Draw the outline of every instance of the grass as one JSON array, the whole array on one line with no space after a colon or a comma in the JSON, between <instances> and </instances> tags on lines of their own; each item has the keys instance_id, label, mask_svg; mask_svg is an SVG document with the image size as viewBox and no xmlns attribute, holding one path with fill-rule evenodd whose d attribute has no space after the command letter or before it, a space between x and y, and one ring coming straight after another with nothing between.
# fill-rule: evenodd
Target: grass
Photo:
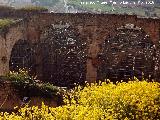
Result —
<instances>
[{"instance_id":1,"label":"grass","mask_svg":"<svg viewBox=\"0 0 160 120\"><path fill-rule=\"evenodd\" d=\"M14 20L10 19L0 19L0 29L1 29L14 23Z\"/></svg>"},{"instance_id":2,"label":"grass","mask_svg":"<svg viewBox=\"0 0 160 120\"><path fill-rule=\"evenodd\" d=\"M20 70L18 71L20 72L11 72L7 74L5 79L10 81L15 89L16 93L20 96L35 97L54 98L59 97L62 92L63 94L63 89L59 88L61 87L53 86L52 84L48 83L44 83L41 81L36 81L36 79L32 76L29 75L28 71L26 71L24 69Z\"/></svg>"}]
</instances>

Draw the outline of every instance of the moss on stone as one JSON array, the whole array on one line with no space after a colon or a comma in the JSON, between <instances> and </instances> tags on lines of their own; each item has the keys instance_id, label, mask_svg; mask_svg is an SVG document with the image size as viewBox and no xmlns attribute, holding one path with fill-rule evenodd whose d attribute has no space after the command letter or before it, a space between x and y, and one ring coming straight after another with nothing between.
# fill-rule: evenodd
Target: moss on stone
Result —
<instances>
[{"instance_id":1,"label":"moss on stone","mask_svg":"<svg viewBox=\"0 0 160 120\"><path fill-rule=\"evenodd\" d=\"M10 19L0 19L0 29L1 29L14 23L14 20Z\"/></svg>"}]
</instances>

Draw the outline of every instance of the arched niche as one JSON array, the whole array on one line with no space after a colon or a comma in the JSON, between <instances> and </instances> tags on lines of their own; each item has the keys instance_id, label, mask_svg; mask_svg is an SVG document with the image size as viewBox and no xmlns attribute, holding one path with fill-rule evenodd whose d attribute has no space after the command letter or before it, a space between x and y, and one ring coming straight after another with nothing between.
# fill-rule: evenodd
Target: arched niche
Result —
<instances>
[{"instance_id":1,"label":"arched niche","mask_svg":"<svg viewBox=\"0 0 160 120\"><path fill-rule=\"evenodd\" d=\"M62 24L62 22L59 24L51 25L44 28L41 34L40 39L36 44L36 52L38 64L39 67L37 67L38 74L40 79L51 82L55 85L61 86L72 87L74 86L74 83L80 84L84 84L86 75L86 66L87 46L87 41L84 39L80 37L80 34L77 29L64 22Z\"/></svg>"},{"instance_id":2,"label":"arched niche","mask_svg":"<svg viewBox=\"0 0 160 120\"><path fill-rule=\"evenodd\" d=\"M33 72L34 66L35 65L34 60L34 52L31 44L26 40L23 40L21 39L17 41L14 45L12 49L9 63L9 67L10 71L19 71L19 69L26 69L28 71Z\"/></svg>"},{"instance_id":3,"label":"arched niche","mask_svg":"<svg viewBox=\"0 0 160 120\"><path fill-rule=\"evenodd\" d=\"M100 80L109 79L113 81L118 81L123 80L128 81L130 77L131 79L135 77L134 76L141 80L143 78L150 79L154 78L155 71L156 57L156 53L155 46L150 38L150 36L145 33L142 29L138 27L133 24L127 24L123 26L116 29L116 35L114 36L110 36L100 45L101 49L97 56L99 62L100 62L99 66L97 66L97 80Z\"/></svg>"}]
</instances>

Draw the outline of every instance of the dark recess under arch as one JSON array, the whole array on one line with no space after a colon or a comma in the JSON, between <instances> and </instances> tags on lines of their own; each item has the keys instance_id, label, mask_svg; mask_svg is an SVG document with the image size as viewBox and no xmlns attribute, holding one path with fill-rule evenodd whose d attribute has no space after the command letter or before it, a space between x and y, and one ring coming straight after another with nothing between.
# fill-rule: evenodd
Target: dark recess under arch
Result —
<instances>
[{"instance_id":1,"label":"dark recess under arch","mask_svg":"<svg viewBox=\"0 0 160 120\"><path fill-rule=\"evenodd\" d=\"M12 49L11 55L10 58L9 67L11 71L19 71L19 69L24 69L29 71L32 72L34 71L34 55L33 57L34 53L32 47L32 45L26 40L18 40L18 42L16 42Z\"/></svg>"},{"instance_id":2,"label":"dark recess under arch","mask_svg":"<svg viewBox=\"0 0 160 120\"><path fill-rule=\"evenodd\" d=\"M122 81L120 80L128 81L129 78L133 79L135 77L134 76L141 80L143 78L150 79L154 78L155 70L156 57L156 53L155 46L148 35L140 28L132 24L126 24L126 25L119 28L117 28L117 34L114 36L110 36L110 38L106 39L101 45L101 50L98 55L98 58L101 63L98 67L97 73L98 72L97 80L100 80L109 79L112 81Z\"/></svg>"},{"instance_id":3,"label":"dark recess under arch","mask_svg":"<svg viewBox=\"0 0 160 120\"><path fill-rule=\"evenodd\" d=\"M51 82L55 85L62 86L71 87L75 87L74 83L80 84L84 84L86 77L86 66L87 46L87 41L81 38L80 39L80 34L78 33L76 29L71 26L64 26L69 24L67 24L67 23L63 25L62 24L53 26L54 25L51 25L45 28L41 35L41 39L40 40L37 44L37 53L40 57L40 61L41 61L39 66L41 66L42 67L38 68L41 75L40 77L45 81Z\"/></svg>"}]
</instances>

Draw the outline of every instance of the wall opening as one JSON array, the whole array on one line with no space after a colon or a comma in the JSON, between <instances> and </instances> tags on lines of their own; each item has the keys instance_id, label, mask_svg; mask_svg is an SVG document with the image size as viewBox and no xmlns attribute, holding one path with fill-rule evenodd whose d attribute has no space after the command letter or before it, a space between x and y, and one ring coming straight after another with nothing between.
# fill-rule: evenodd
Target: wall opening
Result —
<instances>
[{"instance_id":1,"label":"wall opening","mask_svg":"<svg viewBox=\"0 0 160 120\"><path fill-rule=\"evenodd\" d=\"M122 80L126 81L130 78L132 79L134 76L141 80L142 78L146 78L150 79L154 78L155 64L155 59L156 54L155 47L149 36L140 28L132 24L126 24L126 25L119 28L117 28L117 32L116 36L112 37L110 37L104 41L101 45L101 50L98 55L99 60L101 61L101 65L98 66L98 75L97 79L99 80L109 79L113 81L118 81Z\"/></svg>"},{"instance_id":2,"label":"wall opening","mask_svg":"<svg viewBox=\"0 0 160 120\"><path fill-rule=\"evenodd\" d=\"M10 58L9 67L11 71L19 71L19 69L23 69L23 68L31 72L32 71L33 71L34 64L34 60L33 53L34 53L31 45L27 40L18 40L20 41L16 42L17 43L13 46Z\"/></svg>"},{"instance_id":3,"label":"wall opening","mask_svg":"<svg viewBox=\"0 0 160 120\"><path fill-rule=\"evenodd\" d=\"M31 75L36 75L38 80L39 79L45 82L50 82L58 86L73 87L76 85L73 83L81 84L81 85L85 83L86 77L86 69L87 47L87 41L81 38L80 35L77 30L66 24L68 26L63 26L61 23L60 27L55 25L55 26L51 25L45 28L44 29L42 33L38 42L30 44L27 40L19 40L13 47L10 59L10 66L9 66L11 71L17 71L20 69L24 68L30 72L33 74Z\"/></svg>"},{"instance_id":4,"label":"wall opening","mask_svg":"<svg viewBox=\"0 0 160 120\"><path fill-rule=\"evenodd\" d=\"M84 84L86 77L86 67L87 45L86 40L80 38L79 34L77 31L79 30L76 30L70 26L62 26L62 24L60 25L52 25L45 28L41 36L40 40L37 44L35 48L37 48L37 53L36 53L39 57L40 61L39 68L38 68L40 76L40 79L51 82L55 85L61 86L72 87L74 86L74 83L80 84ZM69 24L64 24L67 25Z\"/></svg>"}]
</instances>

